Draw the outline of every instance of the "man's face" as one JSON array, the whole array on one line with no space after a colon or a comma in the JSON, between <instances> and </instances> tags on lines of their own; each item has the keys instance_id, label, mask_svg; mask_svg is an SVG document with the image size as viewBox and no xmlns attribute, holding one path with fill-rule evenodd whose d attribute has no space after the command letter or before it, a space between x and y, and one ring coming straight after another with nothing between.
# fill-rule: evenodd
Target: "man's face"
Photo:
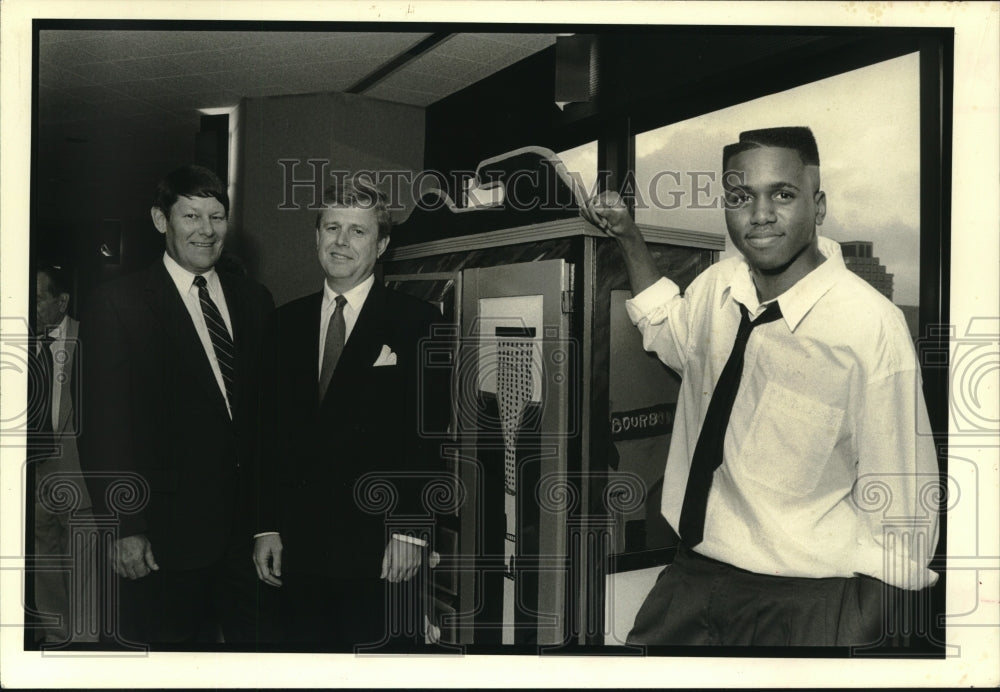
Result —
<instances>
[{"instance_id":1,"label":"man's face","mask_svg":"<svg viewBox=\"0 0 1000 692\"><path fill-rule=\"evenodd\" d=\"M166 235L166 253L186 270L196 274L204 273L213 267L221 254L227 229L226 211L221 202L212 197L190 197L180 196L170 209L169 217L160 209L155 207L150 211L158 231Z\"/></svg>"},{"instance_id":2,"label":"man's face","mask_svg":"<svg viewBox=\"0 0 1000 692\"><path fill-rule=\"evenodd\" d=\"M767 273L780 274L808 259L808 249L816 246L815 226L821 224L825 214L825 194L818 190L818 167L804 165L797 152L788 148L765 147L743 151L730 159L724 181L726 200L726 222L731 239L753 269Z\"/></svg>"},{"instance_id":3,"label":"man's face","mask_svg":"<svg viewBox=\"0 0 1000 692\"><path fill-rule=\"evenodd\" d=\"M65 293L54 294L52 283L48 275L40 271L36 276L36 331L40 333L59 324L67 312L69 299L69 295Z\"/></svg>"},{"instance_id":4,"label":"man's face","mask_svg":"<svg viewBox=\"0 0 1000 692\"><path fill-rule=\"evenodd\" d=\"M374 209L355 207L332 207L323 211L319 221L316 237L318 255L328 283L333 290L342 293L359 284L373 273L376 260L388 245L389 237L378 239L377 215Z\"/></svg>"}]
</instances>

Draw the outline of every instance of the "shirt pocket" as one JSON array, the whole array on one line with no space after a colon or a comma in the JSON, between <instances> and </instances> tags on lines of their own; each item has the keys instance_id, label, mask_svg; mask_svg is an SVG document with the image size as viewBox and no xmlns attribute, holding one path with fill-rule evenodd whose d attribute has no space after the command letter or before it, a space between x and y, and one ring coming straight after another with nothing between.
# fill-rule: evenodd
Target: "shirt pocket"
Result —
<instances>
[{"instance_id":1,"label":"shirt pocket","mask_svg":"<svg viewBox=\"0 0 1000 692\"><path fill-rule=\"evenodd\" d=\"M824 474L839 436L844 410L827 404L769 381L766 386L753 415L741 448L736 451L736 465L746 477L776 492L799 496L806 495L815 490Z\"/></svg>"}]
</instances>

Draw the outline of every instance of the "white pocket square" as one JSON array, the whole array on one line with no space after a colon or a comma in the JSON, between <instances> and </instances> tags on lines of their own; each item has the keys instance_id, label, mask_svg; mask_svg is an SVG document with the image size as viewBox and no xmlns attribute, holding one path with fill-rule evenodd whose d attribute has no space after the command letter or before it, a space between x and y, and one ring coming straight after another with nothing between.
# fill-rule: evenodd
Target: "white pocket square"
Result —
<instances>
[{"instance_id":1,"label":"white pocket square","mask_svg":"<svg viewBox=\"0 0 1000 692\"><path fill-rule=\"evenodd\" d=\"M373 365L373 367L391 366L396 365L397 357L395 353L390 349L388 345L383 345L380 353Z\"/></svg>"}]
</instances>

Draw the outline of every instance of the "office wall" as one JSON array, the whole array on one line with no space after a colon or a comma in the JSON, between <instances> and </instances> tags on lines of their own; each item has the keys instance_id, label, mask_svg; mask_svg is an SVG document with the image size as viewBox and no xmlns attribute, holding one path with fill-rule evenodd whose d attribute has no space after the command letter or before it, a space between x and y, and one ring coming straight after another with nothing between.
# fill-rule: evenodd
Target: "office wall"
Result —
<instances>
[{"instance_id":1,"label":"office wall","mask_svg":"<svg viewBox=\"0 0 1000 692\"><path fill-rule=\"evenodd\" d=\"M31 236L32 250L36 263L58 263L76 276L78 308L93 287L108 280L144 267L163 253L163 240L152 224L150 210L155 185L167 171L192 160L199 123L196 113L190 117L173 119L135 118L124 121L83 120L39 125L32 174L32 203ZM111 259L103 257L100 250L103 243L116 255Z\"/></svg>"},{"instance_id":2,"label":"office wall","mask_svg":"<svg viewBox=\"0 0 1000 692\"><path fill-rule=\"evenodd\" d=\"M311 159L329 162L322 185L331 182L333 170L395 170L420 171L423 166L424 136L424 109L350 94L330 93L243 100L241 111L237 199L239 224L233 228L229 248L246 266L248 273L269 287L279 305L289 300L319 290L323 276L315 253L314 212L307 209L313 202L313 185L290 186L285 170L292 171L296 180L314 180L314 168L305 162ZM393 214L399 220L406 217L414 204L404 195L404 209ZM295 166L280 163L283 159L301 162Z\"/></svg>"}]
</instances>

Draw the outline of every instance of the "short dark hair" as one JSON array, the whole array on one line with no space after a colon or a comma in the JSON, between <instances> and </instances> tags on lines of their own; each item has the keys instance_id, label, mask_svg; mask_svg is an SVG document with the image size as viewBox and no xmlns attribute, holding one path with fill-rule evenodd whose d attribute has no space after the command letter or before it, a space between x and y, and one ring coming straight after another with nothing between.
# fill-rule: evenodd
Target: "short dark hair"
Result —
<instances>
[{"instance_id":1,"label":"short dark hair","mask_svg":"<svg viewBox=\"0 0 1000 692\"><path fill-rule=\"evenodd\" d=\"M812 165L819 166L820 162L817 144L811 129L804 126L789 126L745 131L739 134L739 142L725 146L723 152L723 171L728 170L728 164L732 157L751 149L766 147L777 147L795 150L800 157L804 165Z\"/></svg>"},{"instance_id":2,"label":"short dark hair","mask_svg":"<svg viewBox=\"0 0 1000 692\"><path fill-rule=\"evenodd\" d=\"M188 164L174 170L158 183L154 195L153 206L160 209L165 215L169 216L170 210L180 196L189 197L213 197L222 204L228 216L230 206L230 202L225 186L216 174L211 170L200 165Z\"/></svg>"},{"instance_id":3,"label":"short dark hair","mask_svg":"<svg viewBox=\"0 0 1000 692\"><path fill-rule=\"evenodd\" d=\"M56 296L64 293L71 294L71 283L68 274L60 267L52 265L44 265L38 268L36 274L45 274L49 279L51 295Z\"/></svg>"},{"instance_id":4,"label":"short dark hair","mask_svg":"<svg viewBox=\"0 0 1000 692\"><path fill-rule=\"evenodd\" d=\"M331 207L356 207L364 209L374 209L376 216L378 231L378 240L389 237L393 223L388 208L388 196L380 190L367 178L360 176L350 178L339 179L324 190L322 204L323 208L317 213L315 229L319 230L319 225L322 218L323 209Z\"/></svg>"}]
</instances>

